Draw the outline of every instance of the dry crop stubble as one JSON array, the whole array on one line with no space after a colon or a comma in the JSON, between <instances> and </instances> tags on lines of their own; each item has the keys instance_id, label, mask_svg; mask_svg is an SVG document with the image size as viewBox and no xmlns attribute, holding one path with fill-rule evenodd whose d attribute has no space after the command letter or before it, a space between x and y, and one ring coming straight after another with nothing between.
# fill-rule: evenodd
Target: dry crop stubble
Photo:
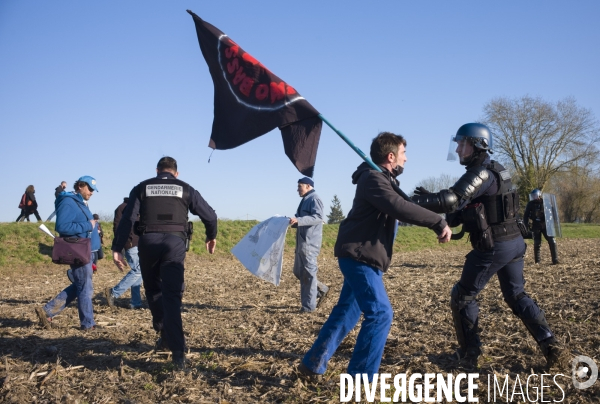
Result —
<instances>
[{"instance_id":1,"label":"dry crop stubble","mask_svg":"<svg viewBox=\"0 0 600 404\"><path fill-rule=\"evenodd\" d=\"M359 327L351 332L332 359L323 382L317 385L306 384L295 377L294 368L311 345L337 299L343 281L335 260L329 252L319 256L319 278L332 287L331 296L316 313L299 314L299 283L292 274L293 254L285 255L282 281L279 288L255 278L233 258L203 258L190 254L186 262L186 287L183 304L183 319L189 353L189 372L173 372L168 353L152 351L156 336L148 310L128 310L129 294L117 299L117 310L107 308L101 292L106 286L113 286L123 277L109 261L103 259L94 278L95 321L105 326L100 333L83 334L79 331L77 309L72 305L55 318L52 330L43 330L37 323L33 308L53 297L68 283L62 267L50 266L44 270L15 272L0 276L6 287L0 289L1 354L0 369L0 398L6 402L46 401L83 402L316 402L339 401L339 374L345 372ZM449 308L449 291L460 275L466 249L428 250L395 254L392 266L384 278L395 313L380 371L388 373L456 373L464 371L449 356L456 346ZM562 265L552 266L546 244L542 248L542 265L534 266L530 251L525 262L526 291L540 304L558 336L567 343L573 355L582 354L600 361L600 239L559 240ZM504 302L495 277L480 295L482 338L487 352L479 370L481 383L491 374L526 377L532 373L543 373L545 362L532 338ZM569 376L563 379L567 403L600 401L600 382L586 390L573 389ZM487 402L484 388L480 393L480 402ZM42 383L52 370L56 371Z\"/></svg>"}]
</instances>

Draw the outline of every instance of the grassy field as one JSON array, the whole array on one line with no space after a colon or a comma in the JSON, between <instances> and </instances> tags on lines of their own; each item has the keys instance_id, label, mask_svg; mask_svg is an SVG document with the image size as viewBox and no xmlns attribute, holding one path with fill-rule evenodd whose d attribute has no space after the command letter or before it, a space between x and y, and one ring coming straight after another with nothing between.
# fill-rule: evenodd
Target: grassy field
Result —
<instances>
[{"instance_id":1,"label":"grassy field","mask_svg":"<svg viewBox=\"0 0 600 404\"><path fill-rule=\"evenodd\" d=\"M37 223L0 223L0 267L9 267L46 265L50 263L49 256L53 242L50 237L39 230ZM424 228L411 226L399 228L394 248L394 252L401 252L418 251L426 249L445 249L470 248L466 237L461 240L442 245L438 244L433 232ZM231 256L230 249L259 222L256 221L219 221L219 230L216 257ZM562 224L563 238L572 239L587 239L600 238L600 225L592 224ZM189 252L204 256L208 256L204 244L204 227L201 222L195 222L195 231ZM339 227L338 225L323 225L323 253L332 253ZM105 234L103 247L106 254L110 253L110 247L113 238L112 229L112 223L103 221L102 226ZM287 232L285 254L293 253L295 244L295 230L291 229ZM50 230L54 232L54 222L45 224Z\"/></svg>"}]
</instances>

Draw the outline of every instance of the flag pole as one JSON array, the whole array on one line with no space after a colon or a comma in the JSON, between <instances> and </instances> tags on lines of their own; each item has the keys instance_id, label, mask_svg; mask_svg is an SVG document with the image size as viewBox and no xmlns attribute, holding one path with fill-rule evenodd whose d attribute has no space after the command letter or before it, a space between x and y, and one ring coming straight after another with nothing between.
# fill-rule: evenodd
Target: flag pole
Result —
<instances>
[{"instance_id":1,"label":"flag pole","mask_svg":"<svg viewBox=\"0 0 600 404\"><path fill-rule=\"evenodd\" d=\"M378 166L367 156L348 138L340 131L331 124L323 115L319 114L318 117L324 122L335 132L355 151L358 155L374 169L382 173L382 169Z\"/></svg>"},{"instance_id":2,"label":"flag pole","mask_svg":"<svg viewBox=\"0 0 600 404\"><path fill-rule=\"evenodd\" d=\"M374 169L382 173L382 169L378 166L361 150L348 138L339 130L332 125L323 115L319 114L318 117L325 123L337 134L367 163ZM408 195L401 190L395 183L394 181L391 181L392 186L394 189L401 197L410 202L413 202Z\"/></svg>"}]
</instances>

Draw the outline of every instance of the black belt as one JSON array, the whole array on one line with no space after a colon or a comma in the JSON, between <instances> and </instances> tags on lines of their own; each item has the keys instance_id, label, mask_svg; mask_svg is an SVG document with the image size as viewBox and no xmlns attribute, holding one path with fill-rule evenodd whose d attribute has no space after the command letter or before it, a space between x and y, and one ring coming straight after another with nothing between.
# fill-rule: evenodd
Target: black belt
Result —
<instances>
[{"instance_id":1,"label":"black belt","mask_svg":"<svg viewBox=\"0 0 600 404\"><path fill-rule=\"evenodd\" d=\"M492 236L495 241L504 241L513 239L522 234L516 221L511 221L498 224L493 224L490 226L492 231Z\"/></svg>"},{"instance_id":2,"label":"black belt","mask_svg":"<svg viewBox=\"0 0 600 404\"><path fill-rule=\"evenodd\" d=\"M152 225L140 226L144 233L148 233L163 232L167 233L176 232L187 232L186 226L182 225L168 225Z\"/></svg>"}]
</instances>

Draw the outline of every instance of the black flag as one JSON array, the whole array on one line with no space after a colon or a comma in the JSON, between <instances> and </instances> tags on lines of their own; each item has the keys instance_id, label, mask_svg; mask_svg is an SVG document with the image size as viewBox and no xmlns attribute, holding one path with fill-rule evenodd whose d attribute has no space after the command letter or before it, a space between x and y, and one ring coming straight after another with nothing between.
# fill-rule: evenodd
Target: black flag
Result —
<instances>
[{"instance_id":1,"label":"black flag","mask_svg":"<svg viewBox=\"0 0 600 404\"><path fill-rule=\"evenodd\" d=\"M322 125L319 112L292 87L278 77L218 29L189 10L187 10L193 17L201 50L209 68L214 84L214 119L209 147L221 150L235 148L268 132L277 127L281 129L285 152L296 167L302 174L312 177Z\"/></svg>"}]
</instances>

